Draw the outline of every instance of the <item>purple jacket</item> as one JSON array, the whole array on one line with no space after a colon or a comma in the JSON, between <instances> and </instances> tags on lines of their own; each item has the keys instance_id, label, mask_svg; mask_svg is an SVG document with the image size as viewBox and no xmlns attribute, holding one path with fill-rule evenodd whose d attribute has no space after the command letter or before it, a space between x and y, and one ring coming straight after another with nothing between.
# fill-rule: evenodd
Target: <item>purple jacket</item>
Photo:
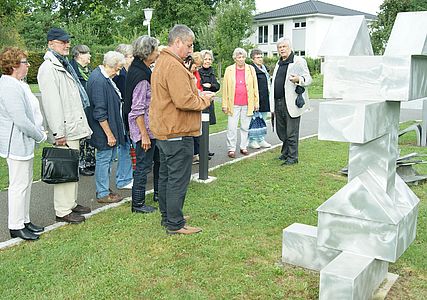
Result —
<instances>
[{"instance_id":1,"label":"purple jacket","mask_svg":"<svg viewBox=\"0 0 427 300\"><path fill-rule=\"evenodd\" d=\"M133 142L137 142L141 140L141 134L136 122L136 118L140 116L144 116L145 126L147 131L150 138L151 139L155 138L154 137L149 127L149 108L151 100L151 88L150 84L147 80L143 80L138 83L133 92L132 97L132 103L131 110L128 116L130 136Z\"/></svg>"}]
</instances>

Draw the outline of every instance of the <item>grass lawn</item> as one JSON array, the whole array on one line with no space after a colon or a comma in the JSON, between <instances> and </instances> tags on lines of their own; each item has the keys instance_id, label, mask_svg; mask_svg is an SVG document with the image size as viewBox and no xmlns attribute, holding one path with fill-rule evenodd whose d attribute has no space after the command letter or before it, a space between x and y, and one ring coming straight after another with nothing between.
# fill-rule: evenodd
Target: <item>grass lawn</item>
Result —
<instances>
[{"instance_id":1,"label":"grass lawn","mask_svg":"<svg viewBox=\"0 0 427 300\"><path fill-rule=\"evenodd\" d=\"M344 143L322 142L313 138L300 143L300 164L282 168L277 160L279 149L218 169L211 173L217 180L209 185L191 183L186 198L185 213L191 216L190 225L203 227L204 231L200 234L192 236L168 236L160 226L160 214L143 215L130 213L129 203L94 216L83 224L65 226L43 235L38 242L24 243L0 252L0 299L237 299L318 299L319 274L300 268L289 266L281 267L276 265L281 256L282 229L295 222L317 225L316 208L346 184L346 179L337 172L347 163L348 145ZM421 200L419 210L417 239L397 262L390 265L389 271L401 275L387 299L427 299L427 230L425 226L427 219L427 192L426 185L412 187ZM416 152L427 153L427 148L412 147L415 137L405 137L402 153ZM427 174L427 165L420 170Z\"/></svg>"}]
</instances>

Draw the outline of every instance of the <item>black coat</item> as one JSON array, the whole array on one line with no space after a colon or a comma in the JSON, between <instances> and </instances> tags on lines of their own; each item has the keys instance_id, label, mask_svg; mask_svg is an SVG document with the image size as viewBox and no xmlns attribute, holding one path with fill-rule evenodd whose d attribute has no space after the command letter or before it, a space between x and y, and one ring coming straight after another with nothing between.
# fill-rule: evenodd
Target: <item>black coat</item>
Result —
<instances>
[{"instance_id":1,"label":"black coat","mask_svg":"<svg viewBox=\"0 0 427 300\"><path fill-rule=\"evenodd\" d=\"M107 137L102 128L99 122L106 120L108 121L110 128L117 141L117 145L121 145L125 144L124 130L122 118L120 114L120 110L121 100L109 78L106 78L101 72L100 67L97 67L91 74L88 81L88 88L87 90L90 102L90 105L87 110L87 114L88 122L93 132L91 137L90 144L99 150L106 150L111 148L108 144Z\"/></svg>"},{"instance_id":2,"label":"black coat","mask_svg":"<svg viewBox=\"0 0 427 300\"><path fill-rule=\"evenodd\" d=\"M217 80L214 74L212 67L206 68L201 67L198 71L201 79L201 83L204 91L208 91L215 92L219 91L220 87L220 85ZM210 125L212 125L216 124L216 118L215 114L214 101L212 101L210 106L209 109L209 117ZM203 83L210 83L212 87L208 88L203 86Z\"/></svg>"},{"instance_id":3,"label":"black coat","mask_svg":"<svg viewBox=\"0 0 427 300\"><path fill-rule=\"evenodd\" d=\"M259 99L259 111L262 112L270 112L269 95L268 80L266 74L253 63L252 65L255 69L258 83Z\"/></svg>"},{"instance_id":4,"label":"black coat","mask_svg":"<svg viewBox=\"0 0 427 300\"><path fill-rule=\"evenodd\" d=\"M87 82L82 76L78 67L78 65L77 61L74 60L76 59L71 59L69 63L74 69L78 77L80 82L87 92ZM90 74L90 70L89 68L89 72Z\"/></svg>"}]
</instances>

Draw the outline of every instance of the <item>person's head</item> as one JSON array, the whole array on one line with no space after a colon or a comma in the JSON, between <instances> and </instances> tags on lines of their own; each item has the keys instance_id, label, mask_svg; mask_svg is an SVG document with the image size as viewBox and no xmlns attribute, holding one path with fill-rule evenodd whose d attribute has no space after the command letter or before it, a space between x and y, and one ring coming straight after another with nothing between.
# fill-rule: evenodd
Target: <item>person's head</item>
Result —
<instances>
[{"instance_id":1,"label":"person's head","mask_svg":"<svg viewBox=\"0 0 427 300\"><path fill-rule=\"evenodd\" d=\"M201 67L203 63L203 59L201 53L202 52L194 52L191 54L191 58L193 59L190 60L191 62L188 67L189 71L192 73L193 73Z\"/></svg>"},{"instance_id":2,"label":"person's head","mask_svg":"<svg viewBox=\"0 0 427 300\"><path fill-rule=\"evenodd\" d=\"M65 56L69 55L70 43L71 36L62 29L58 28L51 28L48 32L47 34L48 48L54 51L63 56Z\"/></svg>"},{"instance_id":3,"label":"person's head","mask_svg":"<svg viewBox=\"0 0 427 300\"><path fill-rule=\"evenodd\" d=\"M160 52L158 48L159 46L159 41L155 38L144 35L139 37L134 41L132 45L133 47L133 56L138 58L144 62L148 66L155 62L158 57Z\"/></svg>"},{"instance_id":4,"label":"person's head","mask_svg":"<svg viewBox=\"0 0 427 300\"><path fill-rule=\"evenodd\" d=\"M194 32L190 28L185 25L178 24L173 27L169 33L168 38L168 45L171 51L181 58L184 59L193 52L193 44L195 37Z\"/></svg>"},{"instance_id":5,"label":"person's head","mask_svg":"<svg viewBox=\"0 0 427 300\"><path fill-rule=\"evenodd\" d=\"M253 62L258 66L262 66L263 64L263 52L259 49L253 49L251 52L250 56Z\"/></svg>"},{"instance_id":6,"label":"person's head","mask_svg":"<svg viewBox=\"0 0 427 300\"><path fill-rule=\"evenodd\" d=\"M133 53L133 49L132 45L128 44L119 44L116 49L115 51L120 53L124 55L126 61L124 65L125 69L127 70L132 62L134 58Z\"/></svg>"},{"instance_id":7,"label":"person's head","mask_svg":"<svg viewBox=\"0 0 427 300\"><path fill-rule=\"evenodd\" d=\"M211 67L212 63L214 60L213 54L211 50L202 50L201 53L203 60L203 65L201 65L205 68L207 68Z\"/></svg>"},{"instance_id":8,"label":"person's head","mask_svg":"<svg viewBox=\"0 0 427 300\"><path fill-rule=\"evenodd\" d=\"M104 55L103 65L105 69L106 72L110 78L112 78L116 75L118 75L120 71L123 67L125 63L125 58L123 54L116 51L110 51L105 54Z\"/></svg>"},{"instance_id":9,"label":"person's head","mask_svg":"<svg viewBox=\"0 0 427 300\"><path fill-rule=\"evenodd\" d=\"M242 68L245 64L245 60L247 57L247 51L242 48L236 48L233 52L233 56L232 54L233 59L238 67Z\"/></svg>"},{"instance_id":10,"label":"person's head","mask_svg":"<svg viewBox=\"0 0 427 300\"><path fill-rule=\"evenodd\" d=\"M277 50L279 55L283 60L288 58L292 51L292 45L290 39L286 38L283 37L278 40L276 44L277 46Z\"/></svg>"},{"instance_id":11,"label":"person's head","mask_svg":"<svg viewBox=\"0 0 427 300\"><path fill-rule=\"evenodd\" d=\"M6 47L0 54L0 67L4 75L9 75L14 77L19 80L23 79L27 75L30 64L29 64L27 59L28 55L27 52L16 47Z\"/></svg>"},{"instance_id":12,"label":"person's head","mask_svg":"<svg viewBox=\"0 0 427 300\"><path fill-rule=\"evenodd\" d=\"M73 58L83 67L86 67L90 62L91 56L89 47L85 45L76 45L71 50Z\"/></svg>"}]
</instances>

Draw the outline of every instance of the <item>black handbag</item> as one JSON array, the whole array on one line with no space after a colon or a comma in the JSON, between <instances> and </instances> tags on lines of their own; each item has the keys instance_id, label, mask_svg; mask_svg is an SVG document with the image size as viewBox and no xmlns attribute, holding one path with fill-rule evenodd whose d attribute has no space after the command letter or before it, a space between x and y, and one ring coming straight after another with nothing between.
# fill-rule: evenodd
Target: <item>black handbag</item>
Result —
<instances>
[{"instance_id":1,"label":"black handbag","mask_svg":"<svg viewBox=\"0 0 427 300\"><path fill-rule=\"evenodd\" d=\"M46 183L50 184L54 184L70 182L79 182L79 150L69 148L66 144L67 148L45 147L42 152L42 159L41 180Z\"/></svg>"},{"instance_id":2,"label":"black handbag","mask_svg":"<svg viewBox=\"0 0 427 300\"><path fill-rule=\"evenodd\" d=\"M305 91L305 88L301 86L297 85L295 92L297 93L297 97L295 103L295 104L298 108L302 108L303 107L305 103L304 99L302 95Z\"/></svg>"}]
</instances>

